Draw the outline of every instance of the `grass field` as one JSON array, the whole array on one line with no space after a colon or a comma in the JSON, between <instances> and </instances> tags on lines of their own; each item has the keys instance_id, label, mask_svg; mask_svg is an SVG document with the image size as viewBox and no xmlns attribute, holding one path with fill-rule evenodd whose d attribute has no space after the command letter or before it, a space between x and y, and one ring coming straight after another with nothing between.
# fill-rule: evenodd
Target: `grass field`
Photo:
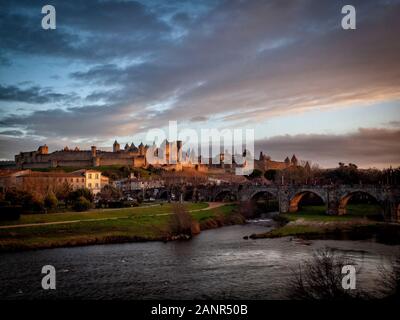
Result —
<instances>
[{"instance_id":1,"label":"grass field","mask_svg":"<svg viewBox=\"0 0 400 320\"><path fill-rule=\"evenodd\" d=\"M375 219L381 217L381 208L377 205L370 205L359 204L355 205L347 205L347 213L343 215L327 215L325 206L307 206L302 208L297 212L285 214L281 216L286 218L290 221L294 221L300 218L305 220L314 221L348 221L361 218L366 218Z\"/></svg>"},{"instance_id":2,"label":"grass field","mask_svg":"<svg viewBox=\"0 0 400 320\"><path fill-rule=\"evenodd\" d=\"M21 215L21 218L17 221L0 221L0 226L8 225L21 224L43 223L65 221L93 219L118 218L123 217L129 217L137 215L151 215L172 212L172 204L165 204L161 205L157 204L157 205L142 206L129 208L107 209L95 209L84 212L67 212L61 213L37 214ZM209 205L206 203L190 203L186 205L188 210L194 210L206 208Z\"/></svg>"},{"instance_id":3,"label":"grass field","mask_svg":"<svg viewBox=\"0 0 400 320\"><path fill-rule=\"evenodd\" d=\"M280 214L281 218L285 219L290 223L266 233L253 236L256 238L267 238L291 236L316 235L320 234L321 236L328 233L335 232L338 230L351 232L352 229L360 227L360 226L372 228L378 224L382 217L380 207L376 205L370 205L359 204L355 205L347 205L347 213L343 215L327 215L325 212L326 208L323 206L307 206L302 208L297 212L285 214Z\"/></svg>"},{"instance_id":4,"label":"grass field","mask_svg":"<svg viewBox=\"0 0 400 320\"><path fill-rule=\"evenodd\" d=\"M43 214L22 216L22 220L17 223L22 224L38 223L36 226L0 229L0 251L7 251L46 248L93 244L153 240L162 240L170 235L170 220L173 209L171 204L164 204L155 206L118 209L96 210L80 213ZM208 203L191 203L186 205L195 221L199 222L223 216L227 216L235 211L236 205L227 205L203 211L191 211L207 208ZM78 222L42 225L39 223L69 221L76 220L83 220ZM89 221L86 219L94 219Z\"/></svg>"}]
</instances>

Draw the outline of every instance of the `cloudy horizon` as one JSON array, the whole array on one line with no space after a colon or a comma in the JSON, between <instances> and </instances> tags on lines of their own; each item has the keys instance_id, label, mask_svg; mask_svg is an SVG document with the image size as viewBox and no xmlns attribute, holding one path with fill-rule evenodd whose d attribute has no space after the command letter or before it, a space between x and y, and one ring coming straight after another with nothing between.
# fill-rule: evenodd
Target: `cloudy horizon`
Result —
<instances>
[{"instance_id":1,"label":"cloudy horizon","mask_svg":"<svg viewBox=\"0 0 400 320\"><path fill-rule=\"evenodd\" d=\"M93 145L109 147L116 138L122 144L141 141L149 129L167 127L170 120L176 120L180 126L194 128L255 128L256 152L262 150L276 161L295 154L298 158L327 167L336 166L338 162L355 163L362 168L400 166L400 43L398 39L400 28L400 1L351 1L357 12L357 30L341 29L341 8L348 3L344 1L225 1L221 0L199 1L108 1L92 0L81 3L52 1L57 13L57 30L43 30L40 25L43 2L22 0L17 2L3 1L0 6L0 159L11 159L21 151L32 151L45 142L53 151L66 145L86 148Z\"/></svg>"}]
</instances>

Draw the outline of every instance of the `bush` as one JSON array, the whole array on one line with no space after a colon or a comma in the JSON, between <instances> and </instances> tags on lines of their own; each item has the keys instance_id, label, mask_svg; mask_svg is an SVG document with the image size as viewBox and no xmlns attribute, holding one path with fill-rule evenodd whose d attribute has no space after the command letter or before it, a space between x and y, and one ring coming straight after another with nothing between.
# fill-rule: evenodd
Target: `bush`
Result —
<instances>
[{"instance_id":1,"label":"bush","mask_svg":"<svg viewBox=\"0 0 400 320\"><path fill-rule=\"evenodd\" d=\"M177 203L173 205L172 210L174 214L171 217L171 230L173 234L178 235L182 234L187 235L192 235L192 227L193 221L192 217L185 207L181 204Z\"/></svg>"},{"instance_id":2,"label":"bush","mask_svg":"<svg viewBox=\"0 0 400 320\"><path fill-rule=\"evenodd\" d=\"M51 209L52 209L56 208L58 204L58 200L54 193L53 192L49 192L46 196L44 200L44 204L46 208Z\"/></svg>"},{"instance_id":3,"label":"bush","mask_svg":"<svg viewBox=\"0 0 400 320\"><path fill-rule=\"evenodd\" d=\"M17 189L11 189L6 192L5 197L5 201L10 202L12 206L21 206L23 212L40 212L44 211L44 203L42 198L38 194L34 194L28 191L21 190Z\"/></svg>"},{"instance_id":4,"label":"bush","mask_svg":"<svg viewBox=\"0 0 400 320\"><path fill-rule=\"evenodd\" d=\"M84 197L82 196L81 196L73 202L73 206L72 206L74 210L79 212L84 211L86 211L90 209L92 205L90 201Z\"/></svg>"},{"instance_id":5,"label":"bush","mask_svg":"<svg viewBox=\"0 0 400 320\"><path fill-rule=\"evenodd\" d=\"M1 208L0 221L8 221L19 220L20 216L22 212L22 207L20 206L14 206L8 205L10 206L2 206Z\"/></svg>"},{"instance_id":6,"label":"bush","mask_svg":"<svg viewBox=\"0 0 400 320\"><path fill-rule=\"evenodd\" d=\"M94 200L94 196L90 189L85 188L81 188L83 189L78 189L69 193L67 199L67 201L71 203L75 203L80 197L83 197L90 202L93 202Z\"/></svg>"},{"instance_id":7,"label":"bush","mask_svg":"<svg viewBox=\"0 0 400 320\"><path fill-rule=\"evenodd\" d=\"M290 297L292 299L309 300L345 300L357 298L367 298L366 294L358 290L345 290L342 286L342 267L345 265L355 265L351 260L346 260L344 256L336 254L332 249L326 249L317 250L310 261L305 261L303 269L299 266L298 270L294 272L290 287L291 288Z\"/></svg>"}]
</instances>

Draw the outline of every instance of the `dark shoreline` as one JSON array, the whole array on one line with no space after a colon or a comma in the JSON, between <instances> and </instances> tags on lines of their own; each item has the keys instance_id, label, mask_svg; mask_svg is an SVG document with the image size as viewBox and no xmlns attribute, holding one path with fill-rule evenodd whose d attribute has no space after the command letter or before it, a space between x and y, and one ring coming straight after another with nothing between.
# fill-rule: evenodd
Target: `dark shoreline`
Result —
<instances>
[{"instance_id":1,"label":"dark shoreline","mask_svg":"<svg viewBox=\"0 0 400 320\"><path fill-rule=\"evenodd\" d=\"M310 230L302 230L298 232L294 231L282 232L285 231L293 225L287 224L265 233L249 235L249 238L254 239L276 238L285 237L295 237L304 240L348 240L352 241L369 240L388 245L400 245L400 224L385 223L379 222L380 223L358 224L342 226L341 224L337 223L332 226L326 228L322 227L317 230L311 222L309 225L304 224L305 227L309 226Z\"/></svg>"}]
</instances>

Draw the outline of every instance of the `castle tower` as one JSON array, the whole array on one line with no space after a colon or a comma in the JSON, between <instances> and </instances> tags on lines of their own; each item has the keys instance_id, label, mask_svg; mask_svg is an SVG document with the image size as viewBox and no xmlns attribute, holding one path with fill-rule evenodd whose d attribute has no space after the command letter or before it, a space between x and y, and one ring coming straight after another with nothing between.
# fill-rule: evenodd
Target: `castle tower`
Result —
<instances>
[{"instance_id":1,"label":"castle tower","mask_svg":"<svg viewBox=\"0 0 400 320\"><path fill-rule=\"evenodd\" d=\"M39 146L38 151L39 154L48 154L48 147L46 144L42 146Z\"/></svg>"},{"instance_id":2,"label":"castle tower","mask_svg":"<svg viewBox=\"0 0 400 320\"><path fill-rule=\"evenodd\" d=\"M139 146L138 145L139 150L139 154L142 155L146 154L145 153L145 148L142 142L141 142Z\"/></svg>"},{"instance_id":3,"label":"castle tower","mask_svg":"<svg viewBox=\"0 0 400 320\"><path fill-rule=\"evenodd\" d=\"M292 158L291 159L291 165L293 166L297 166L298 165L298 161L295 155L293 154Z\"/></svg>"},{"instance_id":4,"label":"castle tower","mask_svg":"<svg viewBox=\"0 0 400 320\"><path fill-rule=\"evenodd\" d=\"M91 153L92 157L96 157L97 154L97 150L96 146L91 146Z\"/></svg>"},{"instance_id":5,"label":"castle tower","mask_svg":"<svg viewBox=\"0 0 400 320\"><path fill-rule=\"evenodd\" d=\"M286 157L284 161L286 166L289 167L290 165L290 161L289 157Z\"/></svg>"},{"instance_id":6,"label":"castle tower","mask_svg":"<svg viewBox=\"0 0 400 320\"><path fill-rule=\"evenodd\" d=\"M129 146L127 142L124 148L125 151L128 151L129 147Z\"/></svg>"},{"instance_id":7,"label":"castle tower","mask_svg":"<svg viewBox=\"0 0 400 320\"><path fill-rule=\"evenodd\" d=\"M113 145L113 152L119 152L120 150L120 145L117 141L116 139Z\"/></svg>"}]
</instances>

